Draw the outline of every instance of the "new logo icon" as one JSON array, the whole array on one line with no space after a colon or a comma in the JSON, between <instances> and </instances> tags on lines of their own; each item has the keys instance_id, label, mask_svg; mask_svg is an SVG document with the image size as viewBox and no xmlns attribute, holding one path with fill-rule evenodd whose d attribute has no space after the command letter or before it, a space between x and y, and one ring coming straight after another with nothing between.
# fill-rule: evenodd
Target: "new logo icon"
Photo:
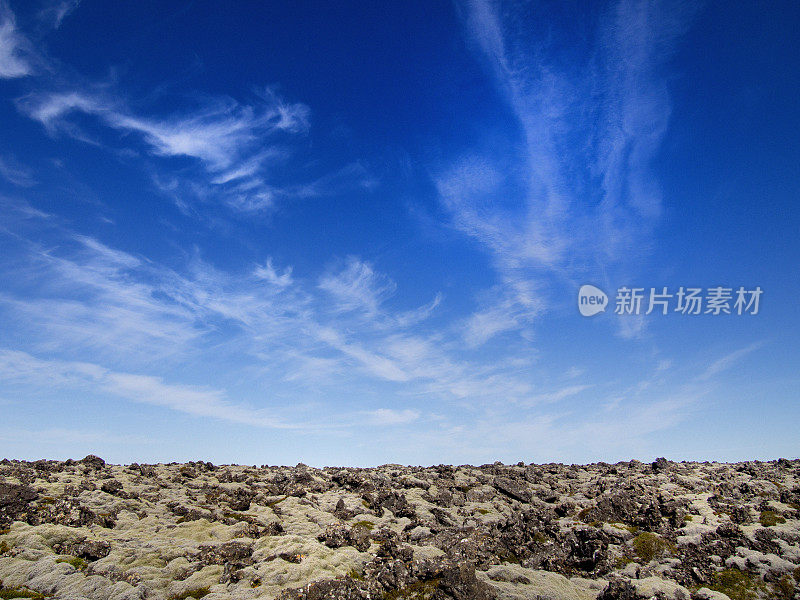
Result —
<instances>
[{"instance_id":1,"label":"new logo icon","mask_svg":"<svg viewBox=\"0 0 800 600\"><path fill-rule=\"evenodd\" d=\"M608 297L603 291L593 285L585 284L580 287L578 295L578 307L582 316L589 317L606 310L608 303Z\"/></svg>"}]
</instances>

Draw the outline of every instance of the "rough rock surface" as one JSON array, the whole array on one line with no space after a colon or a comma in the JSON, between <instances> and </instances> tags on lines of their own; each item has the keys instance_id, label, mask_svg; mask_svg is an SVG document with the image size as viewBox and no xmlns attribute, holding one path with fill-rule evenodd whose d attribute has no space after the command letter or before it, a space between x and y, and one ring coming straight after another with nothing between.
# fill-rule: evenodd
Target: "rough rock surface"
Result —
<instances>
[{"instance_id":1,"label":"rough rock surface","mask_svg":"<svg viewBox=\"0 0 800 600\"><path fill-rule=\"evenodd\" d=\"M736 464L668 462L577 465L547 464L411 467L388 465L370 469L344 468L217 466L207 463L112 466L94 455L79 461L0 461L0 597L45 597L100 600L201 598L359 599L426 598L436 600L536 599L541 600L800 599L800 461L749 462Z\"/></svg>"}]
</instances>

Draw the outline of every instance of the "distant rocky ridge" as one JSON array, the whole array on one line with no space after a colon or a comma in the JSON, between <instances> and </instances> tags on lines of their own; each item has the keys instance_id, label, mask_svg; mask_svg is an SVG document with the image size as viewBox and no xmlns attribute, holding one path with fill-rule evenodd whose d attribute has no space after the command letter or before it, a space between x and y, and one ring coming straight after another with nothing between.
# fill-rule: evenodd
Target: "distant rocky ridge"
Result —
<instances>
[{"instance_id":1,"label":"distant rocky ridge","mask_svg":"<svg viewBox=\"0 0 800 600\"><path fill-rule=\"evenodd\" d=\"M581 600L644 599L800 599L800 460L729 464L657 461L583 465L541 464L413 467L390 465L367 469L261 466L216 466L209 463L109 465L94 455L79 461L0 461L0 597L120 600L145 599L378 599L488 600L493 599Z\"/></svg>"}]
</instances>

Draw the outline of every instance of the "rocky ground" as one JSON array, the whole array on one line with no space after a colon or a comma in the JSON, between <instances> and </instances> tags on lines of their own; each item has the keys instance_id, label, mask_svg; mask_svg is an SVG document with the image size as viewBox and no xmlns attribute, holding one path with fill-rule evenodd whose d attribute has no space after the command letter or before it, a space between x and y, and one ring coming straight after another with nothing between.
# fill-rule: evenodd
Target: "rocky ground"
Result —
<instances>
[{"instance_id":1,"label":"rocky ground","mask_svg":"<svg viewBox=\"0 0 800 600\"><path fill-rule=\"evenodd\" d=\"M800 461L750 462L737 464L653 462L568 466L559 464L410 467L387 465L373 469L341 468L218 466L206 463L111 466L96 456L77 461L0 461L0 598L40 597L102 599L270 598L291 599L534 599L547 600L800 598Z\"/></svg>"}]
</instances>

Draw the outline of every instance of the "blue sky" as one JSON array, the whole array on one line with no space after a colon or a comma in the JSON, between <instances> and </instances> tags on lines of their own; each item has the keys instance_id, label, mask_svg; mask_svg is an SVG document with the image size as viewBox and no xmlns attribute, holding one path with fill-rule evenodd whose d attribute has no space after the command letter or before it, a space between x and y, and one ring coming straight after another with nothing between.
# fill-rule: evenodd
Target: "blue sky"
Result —
<instances>
[{"instance_id":1,"label":"blue sky","mask_svg":"<svg viewBox=\"0 0 800 600\"><path fill-rule=\"evenodd\" d=\"M26 459L79 457L92 452L114 462L188 460L258 464L409 464L679 459L731 460L798 456L800 320L798 316L800 73L800 7L795 3L499 3L476 1L391 3L25 2L0 5L0 455ZM623 287L762 289L758 314L645 314L615 315L615 295ZM578 313L577 289L588 282L609 294L609 309L589 318Z\"/></svg>"}]
</instances>

